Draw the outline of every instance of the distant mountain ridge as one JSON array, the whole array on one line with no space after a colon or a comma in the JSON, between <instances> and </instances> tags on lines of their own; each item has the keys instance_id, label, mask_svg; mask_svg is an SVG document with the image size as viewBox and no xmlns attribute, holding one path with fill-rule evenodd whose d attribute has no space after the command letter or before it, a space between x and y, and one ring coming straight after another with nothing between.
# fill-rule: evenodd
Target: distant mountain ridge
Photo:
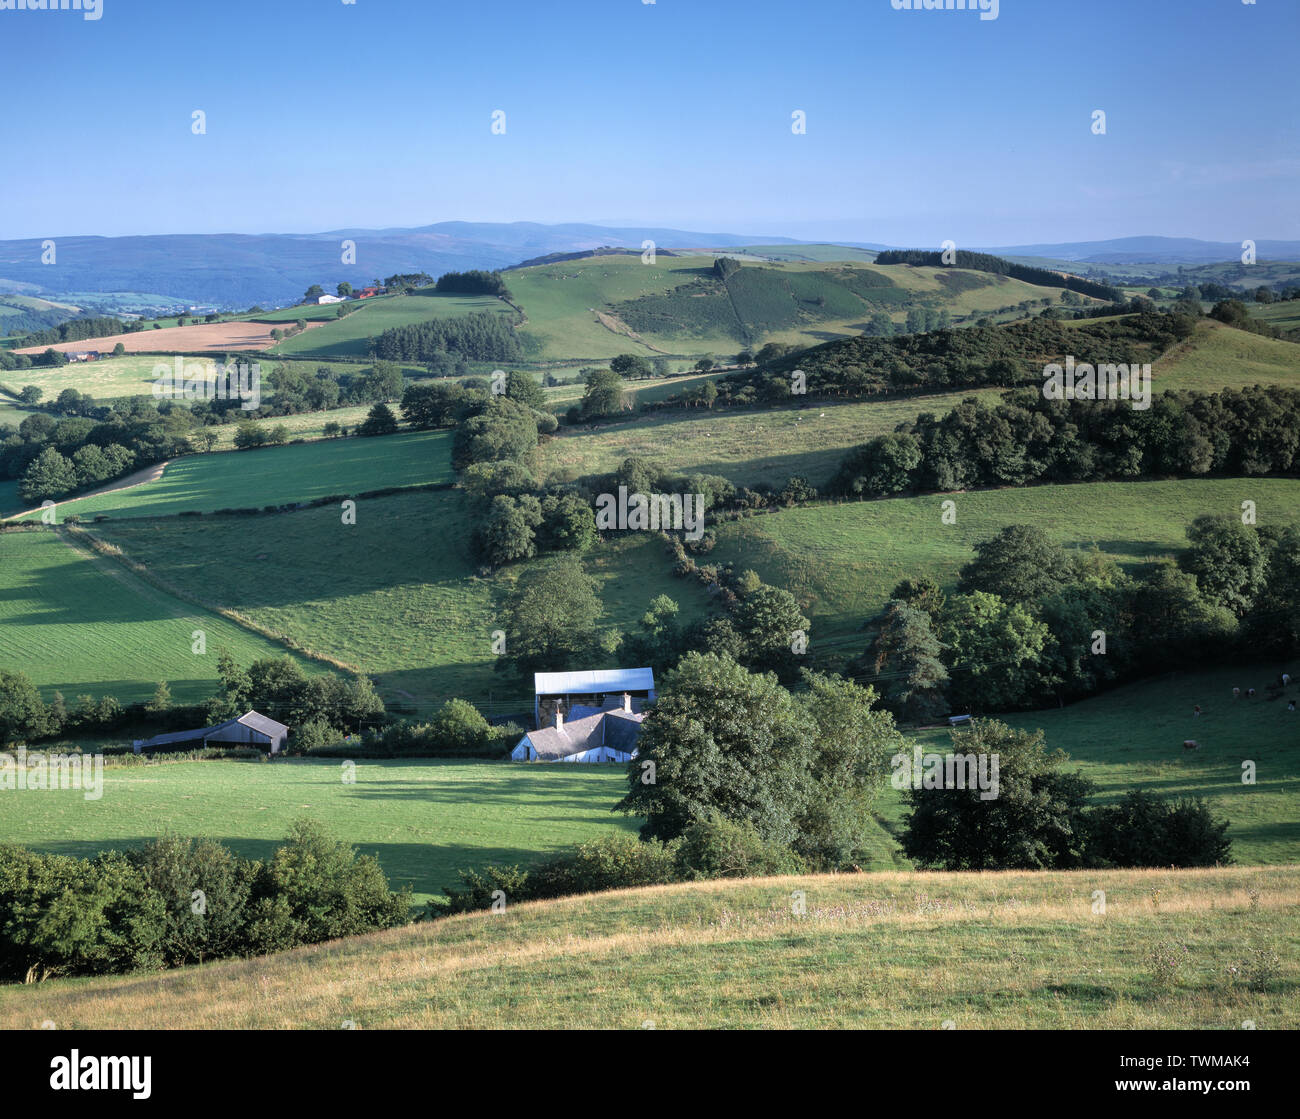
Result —
<instances>
[{"instance_id":1,"label":"distant mountain ridge","mask_svg":"<svg viewBox=\"0 0 1300 1119\"><path fill-rule=\"evenodd\" d=\"M397 273L507 268L527 261L612 247L640 251L647 240L661 250L824 244L783 237L688 231L658 226L616 227L574 223L550 225L532 222L484 223L449 221L413 228L364 229L348 228L309 234L187 234L115 237L81 236L55 237L55 263L44 265L42 239L0 240L0 291L83 292L151 292L200 305L242 310L254 304L281 306L296 301L313 282L331 290L342 280L357 286ZM1240 243L1144 236L1099 241L977 248L994 255L1100 264L1122 264L1135 261L1190 265L1239 260ZM1259 260L1300 260L1300 241L1259 240L1256 247ZM877 242L845 242L841 245L876 251L888 247ZM344 241L355 242L355 264L343 264Z\"/></svg>"},{"instance_id":2,"label":"distant mountain ridge","mask_svg":"<svg viewBox=\"0 0 1300 1119\"><path fill-rule=\"evenodd\" d=\"M574 252L608 246L642 249L643 241L654 241L657 247L730 247L753 241L754 237L650 227L616 228L577 224L445 222L413 229L342 229L313 234L188 234L117 237L77 236L55 237L55 264L42 264L43 242L39 239L0 241L0 290L28 290L35 284L44 292L83 291L146 291L239 310L255 303L281 305L293 302L314 282L331 291L341 280L359 286L389 275L424 271L436 276L446 271L501 268L556 252ZM344 241L355 242L355 264L343 264ZM765 237L767 244L796 243L787 238Z\"/></svg>"}]
</instances>

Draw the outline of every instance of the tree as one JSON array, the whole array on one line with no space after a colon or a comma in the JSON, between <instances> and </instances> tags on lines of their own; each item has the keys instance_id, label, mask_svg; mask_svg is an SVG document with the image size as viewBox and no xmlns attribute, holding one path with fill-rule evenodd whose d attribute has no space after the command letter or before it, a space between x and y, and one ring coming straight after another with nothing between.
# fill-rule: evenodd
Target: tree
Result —
<instances>
[{"instance_id":1,"label":"tree","mask_svg":"<svg viewBox=\"0 0 1300 1119\"><path fill-rule=\"evenodd\" d=\"M387 404L378 403L373 405L369 411L365 420L357 428L357 434L363 436L377 436L395 433L398 429L397 418Z\"/></svg>"},{"instance_id":2,"label":"tree","mask_svg":"<svg viewBox=\"0 0 1300 1119\"><path fill-rule=\"evenodd\" d=\"M1180 566L1194 576L1200 589L1212 600L1229 609L1239 617L1246 613L1264 586L1268 558L1254 529L1244 525L1237 518L1203 515L1197 517L1185 532L1192 547L1180 558Z\"/></svg>"},{"instance_id":3,"label":"tree","mask_svg":"<svg viewBox=\"0 0 1300 1119\"><path fill-rule=\"evenodd\" d=\"M353 293L353 287L348 281L343 281L338 284L336 289L338 296L345 298Z\"/></svg>"},{"instance_id":4,"label":"tree","mask_svg":"<svg viewBox=\"0 0 1300 1119\"><path fill-rule=\"evenodd\" d=\"M504 630L507 636L507 652L519 673L526 678L533 672L565 670L581 662L596 663L602 654L595 624L603 611L595 580L586 574L576 559L566 556L544 566L531 566L525 569L507 603Z\"/></svg>"},{"instance_id":5,"label":"tree","mask_svg":"<svg viewBox=\"0 0 1300 1119\"><path fill-rule=\"evenodd\" d=\"M1041 529L1028 525L1010 525L1001 530L996 536L975 545L976 559L961 568L959 587L962 592L986 591L1010 602L1032 604L1045 594L1056 590L1074 579L1074 565L1063 549L1051 541Z\"/></svg>"},{"instance_id":6,"label":"tree","mask_svg":"<svg viewBox=\"0 0 1300 1119\"><path fill-rule=\"evenodd\" d=\"M609 366L610 370L627 380L649 378L653 372L651 365L645 358L634 354L621 354L611 360Z\"/></svg>"},{"instance_id":7,"label":"tree","mask_svg":"<svg viewBox=\"0 0 1300 1119\"><path fill-rule=\"evenodd\" d=\"M641 618L635 631L623 635L617 653L620 663L650 666L659 677L678 659L682 649L682 632L678 619L679 605L666 595L661 594L652 599L646 612Z\"/></svg>"},{"instance_id":8,"label":"tree","mask_svg":"<svg viewBox=\"0 0 1300 1119\"><path fill-rule=\"evenodd\" d=\"M27 385L22 388L19 395L20 402L27 405L35 405L39 403L44 394L43 389L37 386L31 385Z\"/></svg>"},{"instance_id":9,"label":"tree","mask_svg":"<svg viewBox=\"0 0 1300 1119\"><path fill-rule=\"evenodd\" d=\"M796 668L798 655L793 648L802 634L805 647L811 624L803 614L795 597L784 589L763 585L739 600L733 611L735 627L745 641L746 660L751 666L792 674Z\"/></svg>"},{"instance_id":10,"label":"tree","mask_svg":"<svg viewBox=\"0 0 1300 1119\"><path fill-rule=\"evenodd\" d=\"M863 688L840 677L803 670L802 676L809 689L799 700L816 728L811 766L814 789L799 822L799 837L794 848L815 864L831 869L846 868L863 855L877 826L870 809L889 772L889 759L907 747L888 712L876 709L877 693L870 687Z\"/></svg>"},{"instance_id":11,"label":"tree","mask_svg":"<svg viewBox=\"0 0 1300 1119\"><path fill-rule=\"evenodd\" d=\"M916 436L908 433L894 433L877 437L853 450L843 461L830 486L833 492L856 497L876 497L890 495L909 488L913 480L912 473L921 464L922 452Z\"/></svg>"},{"instance_id":12,"label":"tree","mask_svg":"<svg viewBox=\"0 0 1300 1119\"><path fill-rule=\"evenodd\" d=\"M927 774L910 771L916 756L898 758L894 782L906 789L905 798L909 811L901 840L904 853L921 867L954 870L1067 869L1084 865L1087 849L1086 800L1096 786L1078 772L1064 772L1066 756L1060 751L1048 754L1041 730L1030 734L991 720L977 720L969 730L951 734L956 759L971 759L991 777L995 757L997 790L983 789L967 779L965 789L949 783L945 764L937 787L926 788ZM969 763L961 771L969 778Z\"/></svg>"},{"instance_id":13,"label":"tree","mask_svg":"<svg viewBox=\"0 0 1300 1119\"><path fill-rule=\"evenodd\" d=\"M313 301L319 297L325 294L324 290L320 284L312 284L306 291L303 298L303 302Z\"/></svg>"},{"instance_id":14,"label":"tree","mask_svg":"<svg viewBox=\"0 0 1300 1119\"><path fill-rule=\"evenodd\" d=\"M541 386L530 374L512 371L506 375L505 394L509 397L530 408L544 410L547 405L547 397Z\"/></svg>"},{"instance_id":15,"label":"tree","mask_svg":"<svg viewBox=\"0 0 1300 1119\"><path fill-rule=\"evenodd\" d=\"M938 583L930 576L904 578L895 586L890 596L891 600L897 600L926 613L933 624L937 622L946 600Z\"/></svg>"},{"instance_id":16,"label":"tree","mask_svg":"<svg viewBox=\"0 0 1300 1119\"><path fill-rule=\"evenodd\" d=\"M1053 681L1043 676L1038 664L1050 635L1046 625L1034 618L1023 604L1004 602L998 595L979 592L949 597L941 617L940 631L948 647L947 661L952 678L950 689L954 705L964 710L1004 710L1023 705Z\"/></svg>"},{"instance_id":17,"label":"tree","mask_svg":"<svg viewBox=\"0 0 1300 1119\"><path fill-rule=\"evenodd\" d=\"M1216 818L1205 800L1184 799L1165 801L1143 790L1135 789L1126 794L1118 804L1098 807L1089 812L1089 863L1096 866L1137 867L1204 867L1231 864L1231 841L1227 835L1229 820Z\"/></svg>"},{"instance_id":18,"label":"tree","mask_svg":"<svg viewBox=\"0 0 1300 1119\"><path fill-rule=\"evenodd\" d=\"M498 566L536 555L535 530L542 520L541 506L537 499L528 494L517 498L501 494L493 498L488 511L476 532L477 551L485 562Z\"/></svg>"},{"instance_id":19,"label":"tree","mask_svg":"<svg viewBox=\"0 0 1300 1119\"><path fill-rule=\"evenodd\" d=\"M948 673L941 659L943 647L933 632L928 614L902 602L890 602L886 607L879 629L862 659L853 665L854 670L860 670L877 679L883 691L885 705L901 719L914 722L925 722L946 712L945 686L948 682Z\"/></svg>"},{"instance_id":20,"label":"tree","mask_svg":"<svg viewBox=\"0 0 1300 1119\"><path fill-rule=\"evenodd\" d=\"M115 344L111 356L118 357L124 356L126 352L124 344L121 341Z\"/></svg>"},{"instance_id":21,"label":"tree","mask_svg":"<svg viewBox=\"0 0 1300 1119\"><path fill-rule=\"evenodd\" d=\"M169 686L166 681L158 681L153 697L145 704L145 710L155 714L164 712L170 709L172 705L172 699Z\"/></svg>"},{"instance_id":22,"label":"tree","mask_svg":"<svg viewBox=\"0 0 1300 1119\"><path fill-rule=\"evenodd\" d=\"M595 545L598 537L593 509L589 501L575 491L556 494L549 494L541 500L541 522L538 528L537 538L540 547L549 551L565 551L586 552Z\"/></svg>"},{"instance_id":23,"label":"tree","mask_svg":"<svg viewBox=\"0 0 1300 1119\"><path fill-rule=\"evenodd\" d=\"M19 487L20 495L24 501L34 503L61 498L78 487L75 465L52 447L45 447L30 465L24 474Z\"/></svg>"},{"instance_id":24,"label":"tree","mask_svg":"<svg viewBox=\"0 0 1300 1119\"><path fill-rule=\"evenodd\" d=\"M753 674L728 657L690 652L662 681L657 702L643 724L637 764L628 768L629 792L617 806L620 811L645 818L641 837L668 840L717 815L734 822L751 824L763 840L790 845L798 836L798 821L807 807L811 789L812 740L816 730L809 716L771 674ZM654 783L641 782L646 762L654 764Z\"/></svg>"},{"instance_id":25,"label":"tree","mask_svg":"<svg viewBox=\"0 0 1300 1119\"><path fill-rule=\"evenodd\" d=\"M583 418L597 418L615 414L625 408L625 393L623 380L613 370L594 370L587 380L580 407Z\"/></svg>"},{"instance_id":26,"label":"tree","mask_svg":"<svg viewBox=\"0 0 1300 1119\"><path fill-rule=\"evenodd\" d=\"M12 741L42 736L46 729L46 710L37 688L25 673L0 670L0 746Z\"/></svg>"},{"instance_id":27,"label":"tree","mask_svg":"<svg viewBox=\"0 0 1300 1119\"><path fill-rule=\"evenodd\" d=\"M446 701L433 718L429 725L430 736L434 739L440 753L450 756L475 756L482 753L491 736L491 725L473 705L457 698Z\"/></svg>"}]
</instances>

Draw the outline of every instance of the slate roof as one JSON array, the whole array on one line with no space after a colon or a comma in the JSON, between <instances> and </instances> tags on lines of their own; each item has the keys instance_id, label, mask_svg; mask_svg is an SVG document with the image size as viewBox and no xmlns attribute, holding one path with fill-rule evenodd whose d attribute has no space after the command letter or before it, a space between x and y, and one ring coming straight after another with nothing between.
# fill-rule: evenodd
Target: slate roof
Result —
<instances>
[{"instance_id":1,"label":"slate roof","mask_svg":"<svg viewBox=\"0 0 1300 1119\"><path fill-rule=\"evenodd\" d=\"M250 710L243 715L208 727L167 733L150 738L139 743L141 748L200 740L219 731L237 724L241 724L272 739L288 732L289 728L255 711Z\"/></svg>"},{"instance_id":2,"label":"slate roof","mask_svg":"<svg viewBox=\"0 0 1300 1119\"><path fill-rule=\"evenodd\" d=\"M552 726L530 731L525 735L541 760L558 760L588 750L604 746L630 754L636 747L644 714L623 711L620 704L617 709L606 709L574 718L566 718L561 729Z\"/></svg>"}]
</instances>

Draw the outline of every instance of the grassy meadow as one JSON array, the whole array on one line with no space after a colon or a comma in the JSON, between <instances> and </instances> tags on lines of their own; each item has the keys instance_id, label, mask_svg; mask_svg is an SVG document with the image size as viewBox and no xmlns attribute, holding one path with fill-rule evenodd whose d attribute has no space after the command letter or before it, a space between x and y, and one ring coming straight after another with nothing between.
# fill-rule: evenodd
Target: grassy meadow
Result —
<instances>
[{"instance_id":1,"label":"grassy meadow","mask_svg":"<svg viewBox=\"0 0 1300 1119\"><path fill-rule=\"evenodd\" d=\"M1057 1029L1294 1029L1300 1026L1300 867L1250 869L961 874L901 872L703 882L524 904L300 949L267 959L221 962L159 975L66 980L0 988L0 1027L27 1029L51 1020L59 1028L216 1029L355 1028L676 1029L702 1028ZM795 892L803 894L805 913L794 913ZM1156 961L1172 954L1177 962L1163 970ZM1104 891L1105 912L1095 912L1098 891Z\"/></svg>"},{"instance_id":2,"label":"grassy meadow","mask_svg":"<svg viewBox=\"0 0 1300 1119\"><path fill-rule=\"evenodd\" d=\"M1242 500L1255 500L1260 524L1300 523L1300 480L1276 478L1094 483L988 490L840 504L816 504L717 524L717 546L708 559L752 568L768 583L788 589L804 604L812 621L811 650L816 656L821 638L850 636L881 609L893 587L905 576L931 575L947 590L954 588L960 567L974 557L973 545L1011 524L1033 524L1066 548L1088 549L1094 545L1127 567L1184 549L1186 527L1200 513L1239 514ZM942 501L956 502L956 524L941 522Z\"/></svg>"},{"instance_id":3,"label":"grassy meadow","mask_svg":"<svg viewBox=\"0 0 1300 1119\"><path fill-rule=\"evenodd\" d=\"M1198 324L1192 337L1172 348L1152 364L1152 387L1157 392L1172 388L1216 392L1226 388L1240 389L1247 386L1276 384L1294 388L1300 386L1300 344L1272 339L1204 319Z\"/></svg>"},{"instance_id":4,"label":"grassy meadow","mask_svg":"<svg viewBox=\"0 0 1300 1119\"><path fill-rule=\"evenodd\" d=\"M98 496L71 499L58 505L60 519L73 513L83 518L101 514L113 517L153 517L188 511L208 512L228 508L256 508L310 500L338 494L356 494L389 487L450 482L453 477L450 464L451 433L443 431L398 434L374 438L356 437L242 451L199 454L172 460L158 480Z\"/></svg>"},{"instance_id":5,"label":"grassy meadow","mask_svg":"<svg viewBox=\"0 0 1300 1119\"><path fill-rule=\"evenodd\" d=\"M341 526L338 510L332 506L256 518L212 517L109 521L91 530L166 582L206 601L230 608L307 649L374 672L385 695L424 713L454 695L480 703L490 711L531 709L531 687L495 672L491 633L501 625L501 604L523 569L517 565L485 576L471 557L470 541L473 525L466 498L459 490L381 496L359 502L357 526ZM599 548L583 557L584 568L596 578L607 611L600 623L611 631L632 628L657 593L671 593L687 612L703 610L706 595L699 586L674 579L658 536L626 533L627 538ZM245 544L246 532L257 537L254 549Z\"/></svg>"},{"instance_id":6,"label":"grassy meadow","mask_svg":"<svg viewBox=\"0 0 1300 1119\"><path fill-rule=\"evenodd\" d=\"M816 486L821 486L834 474L847 450L876 436L892 432L899 423L912 420L923 410L943 416L962 400L972 396L996 405L1002 390L986 389L876 402L815 402L800 408L709 411L704 408L661 412L620 424L599 425L588 429L564 428L538 451L542 477L573 478L613 471L629 456L641 456L677 471L700 471L721 475L741 486L765 482L782 487L792 474L803 474Z\"/></svg>"},{"instance_id":7,"label":"grassy meadow","mask_svg":"<svg viewBox=\"0 0 1300 1119\"><path fill-rule=\"evenodd\" d=\"M290 759L267 764L252 762L168 762L146 766L105 766L102 798L88 802L79 788L29 798L22 813L7 813L0 825L0 843L16 843L39 851L88 857L101 850L135 848L154 836L166 833L217 838L244 857L266 859L282 844L293 821L306 815L324 821L331 834L378 858L393 887L412 886L417 906L457 881L456 870L495 861L526 863L571 844L639 826L639 820L609 811L626 789L622 767L528 765L500 762L356 760L354 784L341 781L341 761Z\"/></svg>"},{"instance_id":8,"label":"grassy meadow","mask_svg":"<svg viewBox=\"0 0 1300 1119\"><path fill-rule=\"evenodd\" d=\"M392 327L484 311L514 315L510 306L494 296L441 294L429 288L406 295L376 296L363 302L359 309L344 317L290 338L272 349L278 355L316 358L336 355L363 358L369 354L369 339ZM257 316L257 321L273 321L265 316Z\"/></svg>"},{"instance_id":9,"label":"grassy meadow","mask_svg":"<svg viewBox=\"0 0 1300 1119\"><path fill-rule=\"evenodd\" d=\"M0 533L0 669L25 671L48 700L56 689L62 692L70 706L79 694L114 695L124 703L150 699L158 681L167 680L177 704L205 700L216 688L216 660L224 648L243 662L286 653L284 648L212 612L191 605L157 589L108 560L90 554L53 530ZM206 655L192 653L193 633L200 629L206 634Z\"/></svg>"}]
</instances>

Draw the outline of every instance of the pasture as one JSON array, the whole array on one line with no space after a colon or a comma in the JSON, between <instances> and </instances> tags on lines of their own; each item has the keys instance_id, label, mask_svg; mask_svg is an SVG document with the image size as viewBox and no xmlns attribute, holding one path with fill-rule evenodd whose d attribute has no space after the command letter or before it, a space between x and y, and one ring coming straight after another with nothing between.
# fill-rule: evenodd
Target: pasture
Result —
<instances>
[{"instance_id":1,"label":"pasture","mask_svg":"<svg viewBox=\"0 0 1300 1119\"><path fill-rule=\"evenodd\" d=\"M359 309L341 319L335 319L284 341L275 347L275 353L287 356L318 358L337 356L364 358L369 354L369 339L388 329L436 319L486 311L512 315L516 312L496 296L441 294L427 288L406 295L378 296L364 301Z\"/></svg>"},{"instance_id":2,"label":"pasture","mask_svg":"<svg viewBox=\"0 0 1300 1119\"><path fill-rule=\"evenodd\" d=\"M411 884L418 905L457 882L456 870L493 861L526 863L568 845L640 825L638 820L609 812L626 787L623 767L542 765L432 760L356 760L355 784L341 781L341 761L289 759L273 762L167 762L145 766L105 766L102 798L87 802L81 789L55 790L25 798L21 811L8 811L0 821L0 843L14 843L42 851L87 857L105 849L128 849L164 833L215 837L246 858L268 858L283 841L293 820L307 815L323 821L333 835L378 858L394 889Z\"/></svg>"},{"instance_id":3,"label":"pasture","mask_svg":"<svg viewBox=\"0 0 1300 1119\"><path fill-rule=\"evenodd\" d=\"M1280 385L1300 388L1300 344L1267 338L1204 319L1198 324L1192 337L1172 348L1152 364L1152 390L1192 389L1204 392L1216 392L1226 388L1238 389L1254 385Z\"/></svg>"},{"instance_id":4,"label":"pasture","mask_svg":"<svg viewBox=\"0 0 1300 1119\"><path fill-rule=\"evenodd\" d=\"M839 504L817 504L716 524L718 543L709 561L736 563L737 569L752 568L768 583L788 589L803 603L813 622L810 651L819 656L823 640L837 637L836 645L852 644L863 623L880 611L896 583L906 576L931 575L949 592L955 585L960 567L974 557L973 545L1011 524L1033 524L1066 548L1086 550L1094 545L1127 567L1177 552L1186 546L1185 528L1200 513L1239 514L1242 500L1256 500L1260 525L1300 523L1300 479L1258 478L1076 484L977 491ZM956 524L941 522L941 503L947 499L956 502Z\"/></svg>"},{"instance_id":5,"label":"pasture","mask_svg":"<svg viewBox=\"0 0 1300 1119\"><path fill-rule=\"evenodd\" d=\"M495 672L491 633L501 625L500 606L523 568L517 565L483 576L471 556L472 517L464 494L456 490L391 495L359 501L357 526L342 526L335 506L255 518L212 517L105 522L92 531L164 580L207 602L233 609L308 649L375 673L383 695L424 716L448 698L459 696L481 705L489 714L531 710L531 686ZM631 629L657 593L669 593L681 603L684 613L703 610L707 599L702 587L674 579L658 536L630 533L583 556L584 567L598 582L607 613L599 623L610 630ZM244 541L245 533L257 537L253 548Z\"/></svg>"},{"instance_id":6,"label":"pasture","mask_svg":"<svg viewBox=\"0 0 1300 1119\"><path fill-rule=\"evenodd\" d=\"M186 456L170 461L159 480L116 492L65 501L58 506L60 519L69 516L151 517L186 512L207 512L231 508L261 508L337 495L353 495L382 488L451 482L450 432L417 432L370 438L353 437L235 452L218 452ZM331 508L330 513L338 521L338 508Z\"/></svg>"},{"instance_id":7,"label":"pasture","mask_svg":"<svg viewBox=\"0 0 1300 1119\"><path fill-rule=\"evenodd\" d=\"M698 471L724 476L737 485L773 484L779 488L794 474L804 474L814 486L822 486L835 473L847 450L875 436L892 432L900 422L909 421L925 410L941 416L966 397L977 397L996 405L1001 390L976 390L876 402L814 402L799 408L712 411L702 407L654 413L627 423L564 429L539 449L539 468L544 478L575 478L615 470L628 456L641 456L679 472ZM680 384L668 391L682 391Z\"/></svg>"},{"instance_id":8,"label":"pasture","mask_svg":"<svg viewBox=\"0 0 1300 1119\"><path fill-rule=\"evenodd\" d=\"M62 692L70 707L78 695L114 695L124 703L149 700L158 681L167 680L176 703L200 702L217 690L216 660L224 648L241 661L284 655L286 649L221 617L164 593L109 560L85 552L55 530L0 532L0 669L25 671L48 700L56 689ZM196 629L206 633L206 655L197 655L191 651Z\"/></svg>"},{"instance_id":9,"label":"pasture","mask_svg":"<svg viewBox=\"0 0 1300 1119\"><path fill-rule=\"evenodd\" d=\"M1280 699L1266 700L1263 688L1289 666L1244 663L1230 667L1181 671L1131 683L1063 707L994 716L1000 721L1025 730L1043 729L1049 749L1063 749L1071 758L1066 770L1078 769L1098 784L1096 803L1109 803L1136 787L1167 798L1191 797L1208 799L1217 815L1229 819L1234 861L1240 865L1300 864L1300 827L1295 810L1296 789L1300 788L1300 712L1287 712L1287 700L1300 700L1300 683L1294 682ZM909 732L909 737L935 751L960 750L961 732L931 729ZM882 817L894 828L902 824L903 795L888 788L877 804ZM1257 687L1256 698L1232 700L1232 687ZM1255 763L1254 783L1243 783L1243 762ZM1186 738L1200 742L1200 749L1186 752L1181 745ZM1201 705L1202 715L1193 717L1193 706Z\"/></svg>"},{"instance_id":10,"label":"pasture","mask_svg":"<svg viewBox=\"0 0 1300 1119\"><path fill-rule=\"evenodd\" d=\"M109 1028L128 1021L139 1030L333 1028L348 1020L361 1029L690 1029L694 1028L1075 1029L1294 1029L1300 1026L1300 868L965 874L897 872L703 882L511 905L503 913L476 913L305 948L264 959L221 962L159 975L62 980L0 988L0 1028L30 1029L49 1019L61 1029ZM1158 972L1156 960L1173 952L1179 957L1170 971ZM793 892L803 891L806 912L794 913ZM1096 890L1105 892L1105 912L1093 912Z\"/></svg>"}]
</instances>

